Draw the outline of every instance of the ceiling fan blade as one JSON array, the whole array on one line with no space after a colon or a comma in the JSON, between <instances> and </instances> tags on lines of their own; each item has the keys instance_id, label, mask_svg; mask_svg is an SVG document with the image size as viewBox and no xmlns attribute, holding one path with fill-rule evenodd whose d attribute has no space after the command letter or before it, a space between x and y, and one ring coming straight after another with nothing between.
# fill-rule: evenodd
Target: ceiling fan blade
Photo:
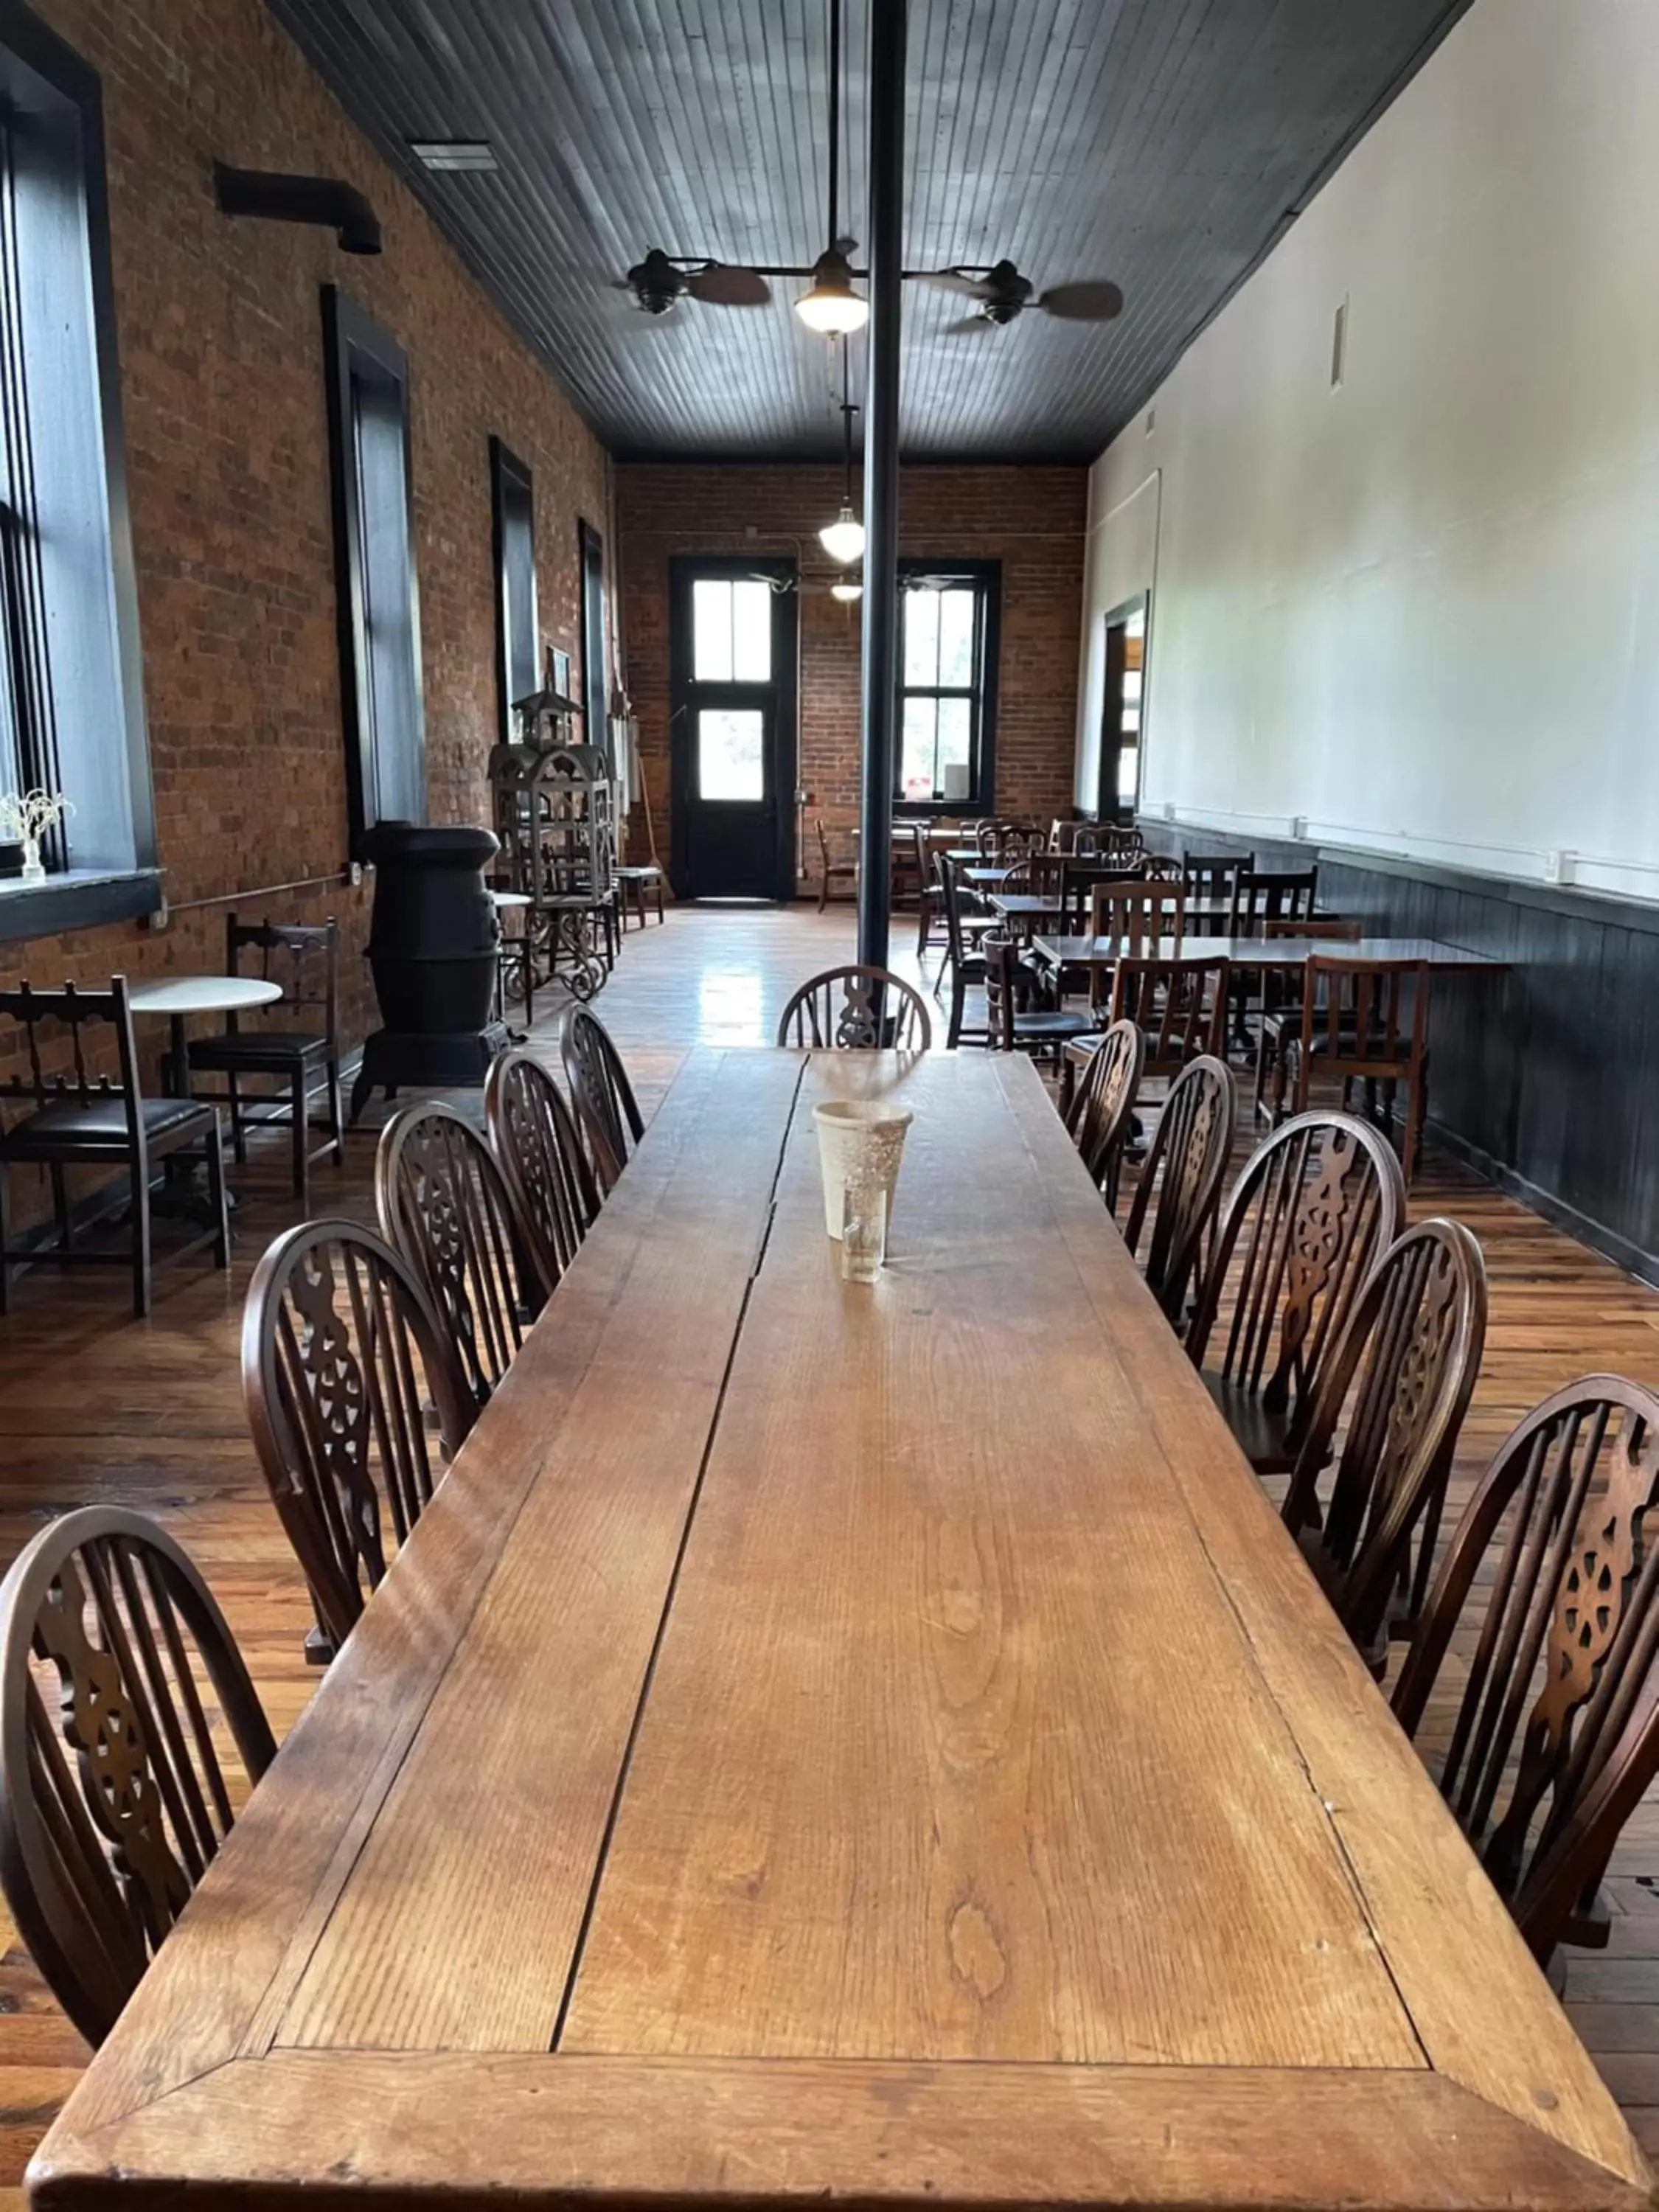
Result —
<instances>
[{"instance_id":1,"label":"ceiling fan blade","mask_svg":"<svg viewBox=\"0 0 1659 2212\"><path fill-rule=\"evenodd\" d=\"M696 299L712 304L741 307L763 307L771 304L772 292L766 280L752 270L727 264L711 264L704 269L688 273L684 289Z\"/></svg>"},{"instance_id":2,"label":"ceiling fan blade","mask_svg":"<svg viewBox=\"0 0 1659 2212\"><path fill-rule=\"evenodd\" d=\"M1045 312L1063 319L1098 322L1113 319L1121 313L1125 303L1121 289L1111 282L1084 282L1057 286L1043 292L1036 303Z\"/></svg>"},{"instance_id":3,"label":"ceiling fan blade","mask_svg":"<svg viewBox=\"0 0 1659 2212\"><path fill-rule=\"evenodd\" d=\"M988 296L987 288L980 278L964 276L957 270L945 270L921 272L919 281L932 288L953 293L958 295L982 299Z\"/></svg>"}]
</instances>

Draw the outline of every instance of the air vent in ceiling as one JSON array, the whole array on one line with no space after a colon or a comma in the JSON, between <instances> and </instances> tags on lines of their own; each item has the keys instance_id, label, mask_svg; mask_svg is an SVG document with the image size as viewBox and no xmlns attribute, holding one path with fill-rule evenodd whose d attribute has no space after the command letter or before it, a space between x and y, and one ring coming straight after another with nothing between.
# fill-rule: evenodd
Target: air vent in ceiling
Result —
<instances>
[{"instance_id":1,"label":"air vent in ceiling","mask_svg":"<svg viewBox=\"0 0 1659 2212\"><path fill-rule=\"evenodd\" d=\"M493 145L488 141L449 140L410 140L408 146L410 152L427 169L436 172L495 172L500 167Z\"/></svg>"}]
</instances>

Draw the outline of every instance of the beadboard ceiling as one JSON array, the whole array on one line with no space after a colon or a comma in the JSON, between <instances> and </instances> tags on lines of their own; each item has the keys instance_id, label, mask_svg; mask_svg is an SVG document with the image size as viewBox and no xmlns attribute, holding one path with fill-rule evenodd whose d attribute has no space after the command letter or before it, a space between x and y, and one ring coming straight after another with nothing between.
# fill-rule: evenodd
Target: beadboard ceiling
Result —
<instances>
[{"instance_id":1,"label":"beadboard ceiling","mask_svg":"<svg viewBox=\"0 0 1659 2212\"><path fill-rule=\"evenodd\" d=\"M620 457L831 457L841 438L832 349L789 311L799 285L780 279L770 308L740 310L685 302L656 323L611 285L650 246L736 261L809 264L827 243L827 0L268 0L346 107L404 175L513 322L537 345L605 442ZM908 70L907 266L932 267L1012 257L1037 285L1109 276L1127 295L1120 320L1094 328L1028 313L1010 327L949 335L960 301L907 285L903 376L904 447L911 457L1090 459L1139 408L1178 356L1468 3L1465 0L912 0ZM409 140L487 138L501 162L497 173L432 174L411 158ZM854 62L842 229L862 232L862 65ZM866 0L848 0L851 52L863 54Z\"/></svg>"}]
</instances>

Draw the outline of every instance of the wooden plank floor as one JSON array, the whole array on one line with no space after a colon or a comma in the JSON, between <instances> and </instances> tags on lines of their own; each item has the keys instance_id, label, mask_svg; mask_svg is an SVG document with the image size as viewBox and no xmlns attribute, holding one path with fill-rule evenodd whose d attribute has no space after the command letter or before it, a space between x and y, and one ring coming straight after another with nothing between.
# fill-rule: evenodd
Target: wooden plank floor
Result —
<instances>
[{"instance_id":1,"label":"wooden plank floor","mask_svg":"<svg viewBox=\"0 0 1659 2212\"><path fill-rule=\"evenodd\" d=\"M234 1268L225 1276L191 1263L160 1277L155 1315L143 1324L130 1319L124 1275L34 1270L15 1285L14 1313L0 1325L0 1557L8 1561L43 1520L85 1501L116 1500L161 1518L191 1551L227 1611L278 1734L291 1724L316 1681L301 1656L309 1606L254 1463L243 1419L236 1358L241 1304L251 1268L268 1239L295 1218L280 1146L256 1155L236 1179L240 1196ZM1455 1212L1480 1237L1491 1276L1492 1310L1484 1370L1463 1441L1452 1503L1454 1514L1492 1449L1519 1414L1565 1380L1607 1368L1659 1385L1659 1298L1453 1164L1432 1154L1413 1196L1413 1213ZM769 1043L789 989L817 969L852 956L853 921L844 905L821 917L809 908L671 910L666 926L629 933L622 965L597 1006L624 1054L648 1114L694 1042ZM1567 1983L1569 2008L1643 2142L1659 2154L1659 1791L1630 1824L1611 1871L1618 1914L1608 1950L1573 1960ZM0 2206L15 2201L23 2165L85 2057L7 1925L0 1977ZM353 1136L344 1170L316 1170L315 1209L370 1218L374 1135ZM895 924L896 965L915 975L913 923L901 916ZM552 1023L540 1020L536 1042L545 1047Z\"/></svg>"}]
</instances>

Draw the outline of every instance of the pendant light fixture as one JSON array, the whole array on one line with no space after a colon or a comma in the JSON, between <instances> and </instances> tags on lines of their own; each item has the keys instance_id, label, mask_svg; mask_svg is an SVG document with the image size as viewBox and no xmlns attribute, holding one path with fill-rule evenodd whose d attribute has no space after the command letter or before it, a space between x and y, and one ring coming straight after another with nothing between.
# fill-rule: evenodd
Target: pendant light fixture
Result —
<instances>
[{"instance_id":1,"label":"pendant light fixture","mask_svg":"<svg viewBox=\"0 0 1659 2212\"><path fill-rule=\"evenodd\" d=\"M795 301L796 313L810 328L826 336L844 335L864 326L870 313L868 300L854 291L849 262L839 238L838 206L841 76L842 64L842 0L830 0L830 105L829 245L815 263L810 289Z\"/></svg>"},{"instance_id":2,"label":"pendant light fixture","mask_svg":"<svg viewBox=\"0 0 1659 2212\"><path fill-rule=\"evenodd\" d=\"M844 496L836 519L818 532L821 544L833 559L845 567L863 557L866 534L853 504L853 418L857 410L850 400L847 338L842 338L843 387L842 411L844 431ZM850 596L839 583L832 587L838 596Z\"/></svg>"}]
</instances>

